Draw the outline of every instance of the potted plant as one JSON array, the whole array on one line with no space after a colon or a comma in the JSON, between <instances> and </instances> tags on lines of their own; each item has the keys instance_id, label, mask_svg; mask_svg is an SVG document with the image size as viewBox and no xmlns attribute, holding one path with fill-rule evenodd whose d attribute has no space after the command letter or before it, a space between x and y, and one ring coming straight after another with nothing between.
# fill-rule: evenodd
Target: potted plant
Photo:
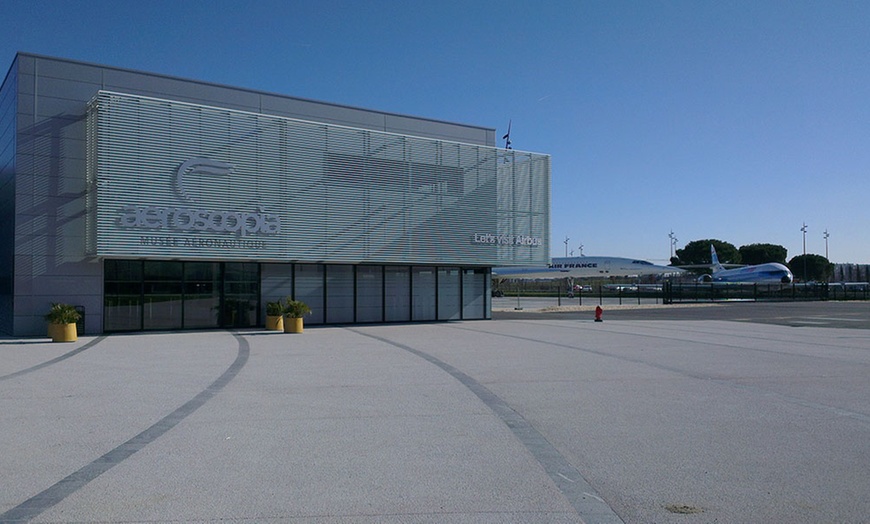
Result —
<instances>
[{"instance_id":1,"label":"potted plant","mask_svg":"<svg viewBox=\"0 0 870 524\"><path fill-rule=\"evenodd\" d=\"M298 300L293 300L288 297L284 304L283 310L284 322L283 328L285 333L303 333L303 318L305 314L310 314L311 310L309 306L303 302Z\"/></svg>"},{"instance_id":2,"label":"potted plant","mask_svg":"<svg viewBox=\"0 0 870 524\"><path fill-rule=\"evenodd\" d=\"M269 330L283 331L283 306L280 300L276 301L266 301L266 329Z\"/></svg>"},{"instance_id":3,"label":"potted plant","mask_svg":"<svg viewBox=\"0 0 870 524\"><path fill-rule=\"evenodd\" d=\"M52 339L53 342L75 342L77 339L77 334L76 323L81 319L81 315L72 305L61 303L52 303L48 313L44 317L48 323L48 334Z\"/></svg>"}]
</instances>

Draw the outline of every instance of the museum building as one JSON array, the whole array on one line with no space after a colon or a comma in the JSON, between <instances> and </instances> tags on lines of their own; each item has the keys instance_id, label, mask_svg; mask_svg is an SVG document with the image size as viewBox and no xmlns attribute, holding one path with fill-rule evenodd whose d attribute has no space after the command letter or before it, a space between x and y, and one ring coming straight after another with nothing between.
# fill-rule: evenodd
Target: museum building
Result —
<instances>
[{"instance_id":1,"label":"museum building","mask_svg":"<svg viewBox=\"0 0 870 524\"><path fill-rule=\"evenodd\" d=\"M71 303L84 312L84 334L127 331L257 327L264 324L266 302L292 296L313 308L306 324L333 324L491 319L490 283L492 266L546 265L550 247L550 156L496 147L495 129L370 110L57 58L18 52L0 87L0 333L15 336L46 336L44 316L52 302Z\"/></svg>"}]
</instances>

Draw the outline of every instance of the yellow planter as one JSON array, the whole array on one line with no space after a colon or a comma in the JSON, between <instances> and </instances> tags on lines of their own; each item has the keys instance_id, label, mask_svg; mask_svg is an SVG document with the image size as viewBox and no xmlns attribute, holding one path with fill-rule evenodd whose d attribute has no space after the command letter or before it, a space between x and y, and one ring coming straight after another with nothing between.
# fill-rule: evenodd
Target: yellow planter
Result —
<instances>
[{"instance_id":1,"label":"yellow planter","mask_svg":"<svg viewBox=\"0 0 870 524\"><path fill-rule=\"evenodd\" d=\"M283 327L285 333L303 333L303 318L285 317Z\"/></svg>"},{"instance_id":2,"label":"yellow planter","mask_svg":"<svg viewBox=\"0 0 870 524\"><path fill-rule=\"evenodd\" d=\"M60 324L48 323L48 334L53 342L73 342L77 341L77 329L75 323L65 324Z\"/></svg>"},{"instance_id":3,"label":"yellow planter","mask_svg":"<svg viewBox=\"0 0 870 524\"><path fill-rule=\"evenodd\" d=\"M284 328L283 316L279 315L273 316L267 314L266 321L266 330L273 330L282 331Z\"/></svg>"}]
</instances>

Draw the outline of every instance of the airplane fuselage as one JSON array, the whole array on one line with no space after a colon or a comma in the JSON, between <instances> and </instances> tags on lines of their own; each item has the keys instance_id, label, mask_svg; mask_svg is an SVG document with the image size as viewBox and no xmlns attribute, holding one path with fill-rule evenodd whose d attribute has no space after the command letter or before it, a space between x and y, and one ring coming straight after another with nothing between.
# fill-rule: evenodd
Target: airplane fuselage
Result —
<instances>
[{"instance_id":1,"label":"airplane fuselage","mask_svg":"<svg viewBox=\"0 0 870 524\"><path fill-rule=\"evenodd\" d=\"M720 263L714 247L711 243L712 275L703 275L699 280L703 282L740 283L755 283L788 284L793 282L793 275L787 267L779 263L768 263L741 267L733 269L725 269Z\"/></svg>"},{"instance_id":2,"label":"airplane fuselage","mask_svg":"<svg viewBox=\"0 0 870 524\"><path fill-rule=\"evenodd\" d=\"M579 257L561 257L553 258L551 263L546 267L511 267L493 268L493 276L508 278L525 278L532 279L555 278L630 277L671 273L680 273L685 270L669 266L656 265L644 260L615 257L587 256Z\"/></svg>"},{"instance_id":3,"label":"airplane fuselage","mask_svg":"<svg viewBox=\"0 0 870 524\"><path fill-rule=\"evenodd\" d=\"M793 276L790 270L784 265L777 263L762 264L733 269L724 269L707 276L709 280L705 278L704 281L731 283L764 283L787 284L793 282Z\"/></svg>"}]
</instances>

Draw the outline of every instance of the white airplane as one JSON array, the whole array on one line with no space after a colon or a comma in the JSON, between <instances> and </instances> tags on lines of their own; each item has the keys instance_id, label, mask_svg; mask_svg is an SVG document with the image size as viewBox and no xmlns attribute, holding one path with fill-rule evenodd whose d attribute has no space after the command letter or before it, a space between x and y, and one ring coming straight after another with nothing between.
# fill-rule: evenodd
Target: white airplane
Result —
<instances>
[{"instance_id":1,"label":"white airplane","mask_svg":"<svg viewBox=\"0 0 870 524\"><path fill-rule=\"evenodd\" d=\"M553 258L552 263L545 267L501 267L493 268L493 276L503 278L536 279L611 277L637 277L647 275L678 274L686 270L677 267L656 265L644 260L614 257L592 256L582 256L578 257L569 257Z\"/></svg>"},{"instance_id":2,"label":"white airplane","mask_svg":"<svg viewBox=\"0 0 870 524\"><path fill-rule=\"evenodd\" d=\"M787 284L793 282L793 275L787 267L779 263L769 263L739 267L735 269L725 269L719 261L714 247L711 243L712 275L708 274L698 278L699 282L726 283L764 283Z\"/></svg>"}]
</instances>

